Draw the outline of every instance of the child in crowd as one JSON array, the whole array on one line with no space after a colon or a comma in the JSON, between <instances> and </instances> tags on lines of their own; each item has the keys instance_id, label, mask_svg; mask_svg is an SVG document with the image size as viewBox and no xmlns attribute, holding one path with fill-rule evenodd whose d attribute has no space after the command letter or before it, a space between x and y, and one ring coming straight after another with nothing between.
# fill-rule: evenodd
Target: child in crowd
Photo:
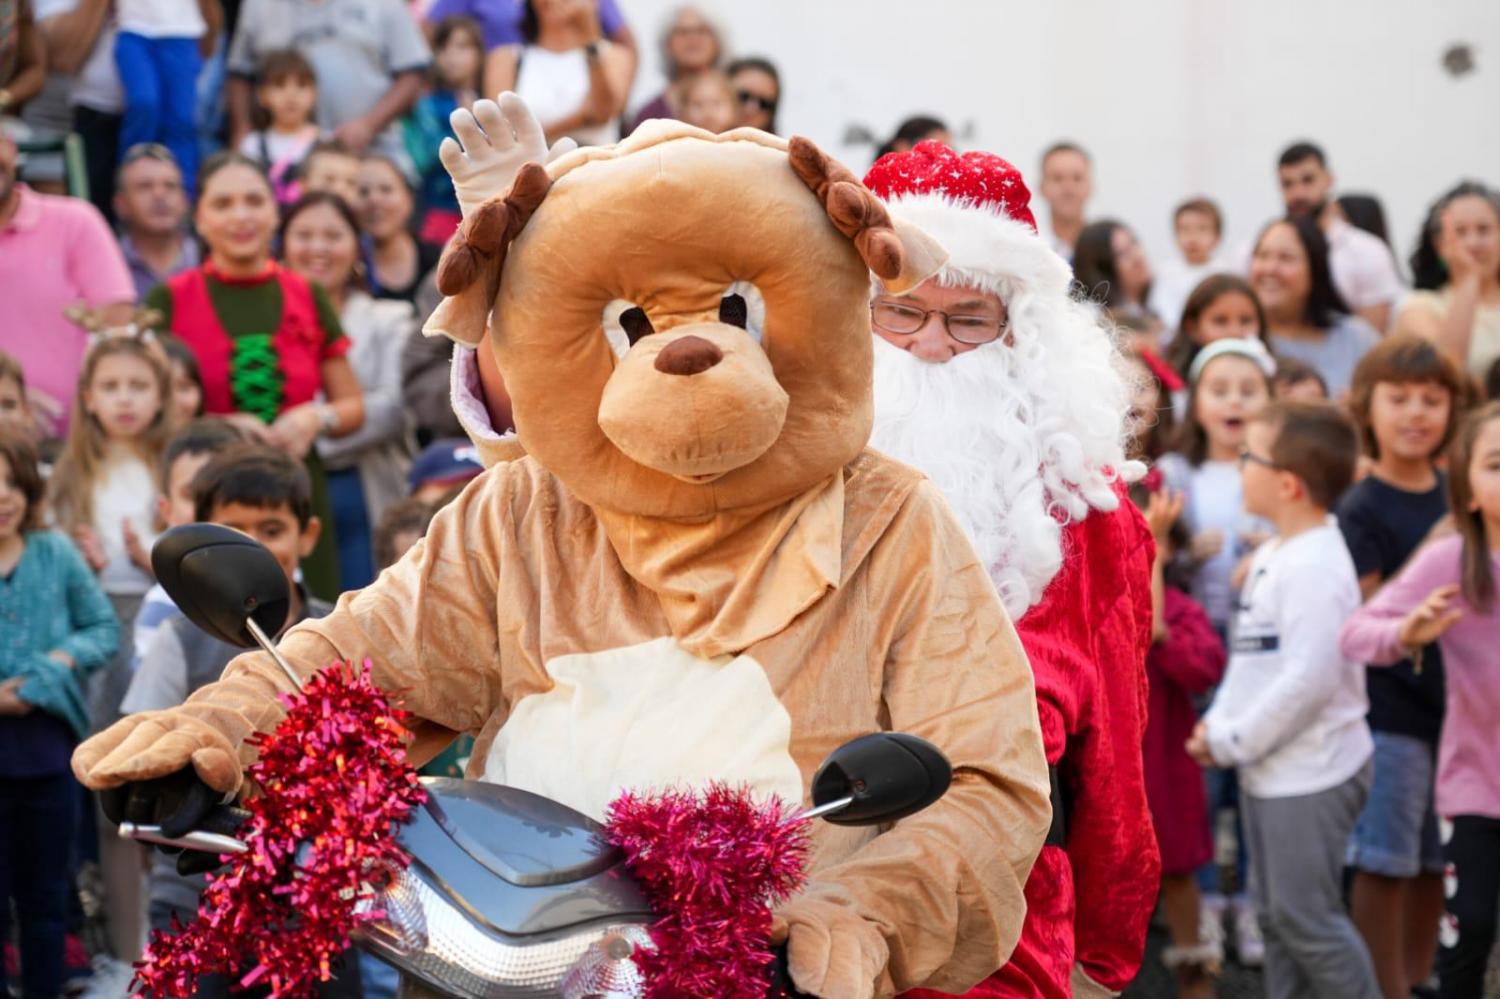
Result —
<instances>
[{"instance_id":1,"label":"child in crowd","mask_svg":"<svg viewBox=\"0 0 1500 999\"><path fill-rule=\"evenodd\" d=\"M1419 664L1406 657L1366 673L1374 745L1374 784L1349 846L1348 864L1355 871L1351 895L1351 911L1370 948L1384 996L1405 996L1431 976L1443 903L1443 860L1434 807L1438 744L1444 713L1444 663L1439 647L1421 651ZM1436 464L1452 436L1465 391L1464 376L1445 354L1424 338L1399 333L1385 339L1359 362L1349 399L1371 467L1367 476L1351 488L1339 505L1339 519L1365 599L1371 597L1407 563L1448 511L1448 481Z\"/></svg>"},{"instance_id":2,"label":"child in crowd","mask_svg":"<svg viewBox=\"0 0 1500 999\"><path fill-rule=\"evenodd\" d=\"M311 483L303 466L278 449L242 443L213 456L192 479L194 520L224 524L255 538L269 550L283 570L292 596L286 627L310 617L323 617L332 607L311 597L296 580L297 565L314 547L321 525L312 514ZM125 697L124 708L130 713L176 707L201 687L218 679L227 663L242 651L204 633L183 616L164 622L142 660ZM185 922L193 917L204 882L203 876L178 874L175 857L157 853L150 876L150 922L154 929L169 930L174 917ZM337 980L339 994L359 995L357 961L347 960ZM229 982L216 977L199 985L198 996L227 996ZM332 994L326 987L319 994Z\"/></svg>"},{"instance_id":3,"label":"child in crowd","mask_svg":"<svg viewBox=\"0 0 1500 999\"><path fill-rule=\"evenodd\" d=\"M1167 361L1185 378L1198 352L1213 341L1229 338L1266 340L1266 319L1258 298L1248 283L1241 277L1231 274L1216 274L1204 279L1194 288L1183 305L1178 330L1165 354Z\"/></svg>"},{"instance_id":4,"label":"child in crowd","mask_svg":"<svg viewBox=\"0 0 1500 999\"><path fill-rule=\"evenodd\" d=\"M1165 325L1163 333L1164 341L1169 343L1180 327L1183 308L1192 290L1216 269L1215 255L1222 238L1222 215L1217 205L1207 198L1194 198L1179 204L1173 215L1174 238L1181 257L1160 268L1151 287L1149 306Z\"/></svg>"},{"instance_id":5,"label":"child in crowd","mask_svg":"<svg viewBox=\"0 0 1500 999\"><path fill-rule=\"evenodd\" d=\"M88 713L93 731L100 731L121 717L120 702L129 683L133 641L130 631L144 595L154 582L148 554L157 534L154 513L157 471L170 431L168 362L153 334L128 329L96 335L83 360L66 442L49 484L50 501L59 526L72 535L113 606L121 630L116 657L89 681ZM123 959L138 953L143 939L141 848L100 825L98 842L112 948Z\"/></svg>"},{"instance_id":6,"label":"child in crowd","mask_svg":"<svg viewBox=\"0 0 1500 999\"><path fill-rule=\"evenodd\" d=\"M1373 747L1365 716L1368 707L1362 667L1339 652L1339 626L1360 604L1359 584L1346 546L1328 511L1351 481L1357 450L1356 430L1342 412L1328 404L1274 403L1250 421L1241 457L1245 510L1272 523L1276 535L1255 551L1237 609L1228 670L1208 712L1195 729L1188 749L1203 765L1236 766L1241 786L1241 812L1252 868L1251 888L1265 938L1265 986L1268 999L1314 996L1371 997L1379 994L1369 952L1342 905L1342 874L1349 837L1369 790Z\"/></svg>"},{"instance_id":7,"label":"child in crowd","mask_svg":"<svg viewBox=\"0 0 1500 999\"><path fill-rule=\"evenodd\" d=\"M1446 889L1446 912L1440 930L1439 974L1442 999L1480 999L1495 934L1500 901L1500 767L1496 767L1496 720L1500 718L1500 617L1495 612L1495 583L1500 545L1500 402L1491 402L1465 419L1450 454L1449 494L1457 533L1441 537L1420 549L1402 571L1344 624L1341 646L1346 654L1376 666L1412 658L1425 667L1425 647L1436 642L1443 655L1446 691L1436 781L1436 812L1441 817Z\"/></svg>"},{"instance_id":8,"label":"child in crowd","mask_svg":"<svg viewBox=\"0 0 1500 999\"><path fill-rule=\"evenodd\" d=\"M708 69L688 76L673 85L671 98L679 120L715 133L721 133L737 127L739 114L736 93L727 75L716 69Z\"/></svg>"},{"instance_id":9,"label":"child in crowd","mask_svg":"<svg viewBox=\"0 0 1500 999\"><path fill-rule=\"evenodd\" d=\"M375 529L373 537L373 550L378 570L382 571L395 563L424 536L436 509L431 503L413 496L392 504L384 511Z\"/></svg>"},{"instance_id":10,"label":"child in crowd","mask_svg":"<svg viewBox=\"0 0 1500 999\"><path fill-rule=\"evenodd\" d=\"M1273 396L1278 401L1320 402L1329 400L1327 385L1323 377L1314 367L1299 359L1282 357L1277 359L1277 370L1272 382Z\"/></svg>"},{"instance_id":11,"label":"child in crowd","mask_svg":"<svg viewBox=\"0 0 1500 999\"><path fill-rule=\"evenodd\" d=\"M1158 464L1169 489L1184 495L1184 519L1191 540L1181 558L1192 567L1192 595L1209 616L1221 640L1226 640L1235 602L1235 572L1241 561L1270 530L1267 522L1244 513L1238 460L1249 422L1269 401L1274 363L1259 339L1217 339L1199 353L1189 369L1190 394L1178 451L1164 456ZM1262 951L1258 922L1247 894L1246 849L1237 823L1236 875L1233 901L1227 899L1216 865L1208 864L1200 871L1204 942L1221 941L1226 908L1231 915L1237 955L1242 964L1258 965ZM1211 823L1221 812L1236 812L1237 786L1233 770L1211 770L1208 775Z\"/></svg>"},{"instance_id":12,"label":"child in crowd","mask_svg":"<svg viewBox=\"0 0 1500 999\"><path fill-rule=\"evenodd\" d=\"M442 19L435 28L432 42L434 57L430 91L418 101L403 122L404 146L419 179L419 194L426 209L418 236L421 241L439 246L444 245L457 229L461 216L452 180L440 161L437 152L443 139L453 135L448 117L456 110L470 107L479 95L485 52L481 28L477 22L467 16L450 16Z\"/></svg>"},{"instance_id":13,"label":"child in crowd","mask_svg":"<svg viewBox=\"0 0 1500 999\"><path fill-rule=\"evenodd\" d=\"M307 154L299 170L300 184L300 194L325 191L335 194L351 206L358 203L360 159L336 140L324 140L315 144Z\"/></svg>"},{"instance_id":14,"label":"child in crowd","mask_svg":"<svg viewBox=\"0 0 1500 999\"><path fill-rule=\"evenodd\" d=\"M171 419L173 426L181 427L204 414L204 394L201 372L197 356L182 340L172 334L156 333L168 360L170 381Z\"/></svg>"},{"instance_id":15,"label":"child in crowd","mask_svg":"<svg viewBox=\"0 0 1500 999\"><path fill-rule=\"evenodd\" d=\"M176 433L166 446L160 465L160 494L156 500L158 520L164 530L195 521L195 507L192 484L197 473L215 454L244 439L242 432L227 420L210 417L193 420ZM177 607L158 582L144 596L133 625L131 673L133 677L161 625L178 614Z\"/></svg>"},{"instance_id":16,"label":"child in crowd","mask_svg":"<svg viewBox=\"0 0 1500 999\"><path fill-rule=\"evenodd\" d=\"M0 431L19 436L34 443L39 435L36 421L27 397L25 375L19 361L7 352L0 350Z\"/></svg>"},{"instance_id":17,"label":"child in crowd","mask_svg":"<svg viewBox=\"0 0 1500 999\"><path fill-rule=\"evenodd\" d=\"M114 53L126 107L119 131L119 149L122 153L142 143L161 143L169 147L181 171L184 185L191 197L198 170L199 155L196 116L196 88L204 57L210 53L201 51L206 38L210 48L217 37L223 18L219 0L114 0L113 9L117 30Z\"/></svg>"},{"instance_id":18,"label":"child in crowd","mask_svg":"<svg viewBox=\"0 0 1500 999\"><path fill-rule=\"evenodd\" d=\"M71 886L72 849L78 838L82 794L70 771L73 747L90 732L82 681L110 660L116 651L119 627L109 602L74 546L61 534L43 529L43 484L34 447L27 437L0 427L0 647L0 942L9 943L12 905L20 923L21 996L63 995L65 923ZM0 959L0 996L11 996L5 963Z\"/></svg>"},{"instance_id":19,"label":"child in crowd","mask_svg":"<svg viewBox=\"0 0 1500 999\"><path fill-rule=\"evenodd\" d=\"M309 62L294 49L268 51L256 71L256 101L265 127L246 134L237 151L261 165L271 181L278 204L285 206L294 202L300 193L296 180L299 166L319 140L320 132L315 120L318 91L315 71Z\"/></svg>"},{"instance_id":20,"label":"child in crowd","mask_svg":"<svg viewBox=\"0 0 1500 999\"><path fill-rule=\"evenodd\" d=\"M1226 632L1235 602L1231 578L1238 563L1270 525L1243 514L1238 460L1250 420L1270 401L1270 384L1275 364L1258 339L1228 339L1217 341L1200 353L1189 371L1190 397L1178 450L1161 458L1160 466L1169 487L1185 496L1184 514L1191 538L1188 554L1197 567L1194 597L1202 604L1221 633Z\"/></svg>"},{"instance_id":21,"label":"child in crowd","mask_svg":"<svg viewBox=\"0 0 1500 999\"><path fill-rule=\"evenodd\" d=\"M123 627L134 622L142 597L154 582L148 554L156 535L157 473L170 432L168 364L152 333L125 333L98 338L87 352L80 375L68 438L50 483L53 511L60 526L72 535L113 603ZM107 725L118 717L119 698L128 680L131 640L127 633L121 643L122 653L91 692L97 725Z\"/></svg>"},{"instance_id":22,"label":"child in crowd","mask_svg":"<svg viewBox=\"0 0 1500 999\"><path fill-rule=\"evenodd\" d=\"M1130 458L1154 464L1167 452L1177 433L1173 396L1184 388L1182 381L1158 355L1146 349L1125 352L1126 363L1133 371L1135 389L1128 418L1132 436L1131 444L1127 449Z\"/></svg>"},{"instance_id":23,"label":"child in crowd","mask_svg":"<svg viewBox=\"0 0 1500 999\"><path fill-rule=\"evenodd\" d=\"M1201 913L1196 872L1214 857L1206 794L1200 770L1185 749L1196 719L1194 700L1218 683L1225 665L1225 648L1206 613L1185 591L1165 577L1174 552L1187 538L1181 522L1182 498L1163 491L1148 493L1136 486L1131 496L1143 509L1158 546L1153 568L1153 643L1147 657L1150 703L1143 748L1146 788L1162 860L1161 905L1172 941L1162 954L1163 963L1176 974L1180 999L1207 999L1213 995L1212 979L1224 959L1219 938L1200 939Z\"/></svg>"},{"instance_id":24,"label":"child in crowd","mask_svg":"<svg viewBox=\"0 0 1500 999\"><path fill-rule=\"evenodd\" d=\"M456 487L461 487L484 471L475 446L466 438L445 438L431 443L418 454L408 472L408 488L412 498L434 505Z\"/></svg>"}]
</instances>

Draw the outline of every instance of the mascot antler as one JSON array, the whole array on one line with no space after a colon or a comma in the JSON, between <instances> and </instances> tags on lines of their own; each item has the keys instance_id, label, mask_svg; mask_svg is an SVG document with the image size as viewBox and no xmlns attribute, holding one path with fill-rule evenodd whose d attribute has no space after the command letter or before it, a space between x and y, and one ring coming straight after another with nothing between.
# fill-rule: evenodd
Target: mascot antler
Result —
<instances>
[{"instance_id":1,"label":"mascot antler","mask_svg":"<svg viewBox=\"0 0 1500 999\"><path fill-rule=\"evenodd\" d=\"M520 169L510 189L504 196L487 201L462 224L456 236L442 254L436 274L437 289L446 297L461 294L487 271L497 278L510 243L520 232L550 189L551 181L545 169L537 163L527 163Z\"/></svg>"},{"instance_id":2,"label":"mascot antler","mask_svg":"<svg viewBox=\"0 0 1500 999\"><path fill-rule=\"evenodd\" d=\"M902 242L885 207L847 168L830 158L811 141L800 136L790 139L788 151L793 170L823 204L830 219L838 230L851 239L866 265L875 275L886 281L896 281L902 273L905 262Z\"/></svg>"},{"instance_id":3,"label":"mascot antler","mask_svg":"<svg viewBox=\"0 0 1500 999\"><path fill-rule=\"evenodd\" d=\"M527 163L520 170L506 195L488 200L466 219L441 256L436 273L436 287L445 298L423 328L428 335L445 335L459 343L473 346L482 339L510 244L517 237L550 190L551 179L541 164Z\"/></svg>"}]
</instances>

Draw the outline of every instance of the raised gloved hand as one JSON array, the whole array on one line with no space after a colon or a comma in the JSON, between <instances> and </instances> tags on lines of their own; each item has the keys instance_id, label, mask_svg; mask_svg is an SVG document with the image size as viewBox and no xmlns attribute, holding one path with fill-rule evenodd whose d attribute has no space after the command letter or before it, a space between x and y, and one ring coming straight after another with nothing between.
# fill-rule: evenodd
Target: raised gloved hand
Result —
<instances>
[{"instance_id":1,"label":"raised gloved hand","mask_svg":"<svg viewBox=\"0 0 1500 999\"><path fill-rule=\"evenodd\" d=\"M802 992L828 999L872 999L879 979L889 959L888 947L875 925L862 918L849 907L816 897L801 896L788 902L775 914L771 936L773 944L786 940L787 962L794 986Z\"/></svg>"},{"instance_id":2,"label":"raised gloved hand","mask_svg":"<svg viewBox=\"0 0 1500 999\"><path fill-rule=\"evenodd\" d=\"M495 102L484 98L474 103L472 110L460 108L450 114L450 123L457 138L445 138L439 148L439 157L452 179L462 215L466 217L482 203L507 191L522 165L528 162L548 163L577 147L576 141L566 137L560 139L548 150L542 126L517 94L506 91Z\"/></svg>"},{"instance_id":3,"label":"raised gloved hand","mask_svg":"<svg viewBox=\"0 0 1500 999\"><path fill-rule=\"evenodd\" d=\"M168 710L144 712L128 716L81 744L73 754L72 765L76 778L88 788L102 792L171 775L189 768L208 788L222 796L235 792L241 787L243 764L237 752L238 743L225 732L249 736L243 717L205 704L188 703Z\"/></svg>"}]
</instances>

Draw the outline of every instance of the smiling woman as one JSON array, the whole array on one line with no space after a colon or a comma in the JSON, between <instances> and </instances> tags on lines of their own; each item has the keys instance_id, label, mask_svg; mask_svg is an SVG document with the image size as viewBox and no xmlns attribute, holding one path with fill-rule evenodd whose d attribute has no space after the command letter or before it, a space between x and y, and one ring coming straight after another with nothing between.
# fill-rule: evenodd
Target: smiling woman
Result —
<instances>
[{"instance_id":1,"label":"smiling woman","mask_svg":"<svg viewBox=\"0 0 1500 999\"><path fill-rule=\"evenodd\" d=\"M332 193L308 194L289 210L283 224L281 242L287 266L328 294L349 344L348 360L364 392L364 424L346 437L319 439L316 448L326 467L341 581L345 589L364 587L375 577L371 544L372 531L387 505L405 496L405 477L412 451L402 388L402 351L416 330L416 316L409 301L375 299L361 286L360 226L349 206Z\"/></svg>"},{"instance_id":2,"label":"smiling woman","mask_svg":"<svg viewBox=\"0 0 1500 999\"><path fill-rule=\"evenodd\" d=\"M203 381L204 412L228 416L254 438L274 445L308 463L320 516L327 513L323 469L313 446L318 437L349 435L364 421L363 395L346 356L350 347L328 296L304 277L278 265L270 255L276 225L276 207L271 184L252 160L229 152L206 161L200 177L194 224L206 247L204 263L173 278L147 295L148 306L163 313L162 327L181 338L197 356ZM332 599L340 590L331 533L327 532L304 567L307 585L315 595Z\"/></svg>"}]
</instances>

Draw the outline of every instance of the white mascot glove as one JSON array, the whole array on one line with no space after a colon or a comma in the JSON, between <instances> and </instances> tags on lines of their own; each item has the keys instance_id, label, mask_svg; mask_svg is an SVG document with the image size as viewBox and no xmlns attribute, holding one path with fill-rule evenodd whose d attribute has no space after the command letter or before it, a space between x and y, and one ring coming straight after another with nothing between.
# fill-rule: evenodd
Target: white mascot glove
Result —
<instances>
[{"instance_id":1,"label":"white mascot glove","mask_svg":"<svg viewBox=\"0 0 1500 999\"><path fill-rule=\"evenodd\" d=\"M450 123L457 138L446 137L439 147L439 157L452 179L462 215L466 217L484 202L507 191L520 168L527 162L548 163L578 147L575 141L566 137L560 139L548 150L542 126L517 94L506 91L497 100L477 100L471 110L460 108L450 114Z\"/></svg>"}]
</instances>

